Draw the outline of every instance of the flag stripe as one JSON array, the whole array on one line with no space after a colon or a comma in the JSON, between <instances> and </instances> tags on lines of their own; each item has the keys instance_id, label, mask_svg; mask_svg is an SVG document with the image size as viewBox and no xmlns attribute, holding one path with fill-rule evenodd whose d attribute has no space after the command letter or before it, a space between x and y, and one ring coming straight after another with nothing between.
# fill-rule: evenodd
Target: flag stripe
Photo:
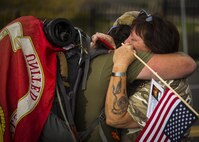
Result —
<instances>
[{"instance_id":1,"label":"flag stripe","mask_svg":"<svg viewBox=\"0 0 199 142\"><path fill-rule=\"evenodd\" d=\"M169 98L172 96L169 96L169 97L165 102L163 105L163 106L158 114L158 116L154 118L155 122L154 124L153 122L153 125L150 131L148 134L150 136L146 138L150 140L152 139L152 136L156 135L157 130L158 128L157 127L162 124L160 124L162 120L163 119L165 119L163 117L165 116L161 114L166 113L164 112L169 110L167 109L171 106L169 106L172 100ZM153 133L151 134L153 135L149 134L149 133ZM173 100L173 97L172 98Z\"/></svg>"},{"instance_id":2,"label":"flag stripe","mask_svg":"<svg viewBox=\"0 0 199 142\"><path fill-rule=\"evenodd\" d=\"M174 97L175 97L174 100L172 101L167 109L166 113L165 114L163 112L162 116L164 114L164 118L161 120L161 124L157 126L159 126L159 127L154 136L152 140L152 142L155 138L157 140L159 136L159 141L161 139L160 135L164 130L166 123L163 122L167 122L170 117L170 116L173 112L173 111L177 105L181 102L178 98L177 96L174 96L174 94L170 94Z\"/></svg>"},{"instance_id":3,"label":"flag stripe","mask_svg":"<svg viewBox=\"0 0 199 142\"><path fill-rule=\"evenodd\" d=\"M163 134L163 140L160 141L167 142L171 142L165 134Z\"/></svg>"},{"instance_id":4,"label":"flag stripe","mask_svg":"<svg viewBox=\"0 0 199 142\"><path fill-rule=\"evenodd\" d=\"M165 138L167 138L164 134L164 133L161 134L162 138L162 141L165 142L168 140Z\"/></svg>"},{"instance_id":5,"label":"flag stripe","mask_svg":"<svg viewBox=\"0 0 199 142\"><path fill-rule=\"evenodd\" d=\"M155 119L152 118L157 118L162 108L164 108L166 103L164 102L168 102L168 97L170 96L166 95L161 96L165 98L163 99L161 99L159 103L157 105L154 110L154 112L155 112L157 113L152 113L151 116L147 122L151 122L150 123L146 123L145 127L144 127L141 135L143 135L142 139L140 140L143 141L145 137L146 140L149 136L150 134L150 132L152 129L153 124L155 123ZM149 132L147 133L144 132Z\"/></svg>"},{"instance_id":6,"label":"flag stripe","mask_svg":"<svg viewBox=\"0 0 199 142\"><path fill-rule=\"evenodd\" d=\"M164 133L162 131L160 136L162 139L162 141L166 141L166 137Z\"/></svg>"},{"instance_id":7,"label":"flag stripe","mask_svg":"<svg viewBox=\"0 0 199 142\"><path fill-rule=\"evenodd\" d=\"M167 102L169 103L165 103L166 106L160 110L162 111L160 112L158 117L156 119L158 122L154 124L154 127L156 128L152 129L153 133L154 134L152 135L150 135L150 139L151 137L154 142L155 137L152 138L152 136L155 135L156 137L158 133L159 132L161 127L163 127L165 126L162 126L164 121L165 121L166 117L169 112L169 111L173 111L169 108L173 107L171 106L174 105L174 101L175 102L177 98L174 96L169 96L171 97L169 101Z\"/></svg>"},{"instance_id":8,"label":"flag stripe","mask_svg":"<svg viewBox=\"0 0 199 142\"><path fill-rule=\"evenodd\" d=\"M169 98L167 99L163 105L163 106L158 114L158 116L154 118L156 122L157 123L153 123L153 125L150 131L148 134L150 136L145 138L149 139L147 140L153 141L154 141L154 140L157 135L158 131L159 131L161 126L162 126L162 124L165 119L165 118L170 110L170 109L176 100L177 98L171 94L169 94ZM153 133L151 134L153 135L149 134L149 133Z\"/></svg>"}]
</instances>

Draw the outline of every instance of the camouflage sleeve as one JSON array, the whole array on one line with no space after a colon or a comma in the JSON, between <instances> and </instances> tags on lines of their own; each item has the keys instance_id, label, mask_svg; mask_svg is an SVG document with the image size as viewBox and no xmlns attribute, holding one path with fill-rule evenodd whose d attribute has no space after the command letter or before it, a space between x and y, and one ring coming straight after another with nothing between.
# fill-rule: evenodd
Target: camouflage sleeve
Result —
<instances>
[{"instance_id":1,"label":"camouflage sleeve","mask_svg":"<svg viewBox=\"0 0 199 142\"><path fill-rule=\"evenodd\" d=\"M136 59L129 67L127 71L127 80L128 84L130 81L130 83L134 81L143 68L144 67L144 63L143 65L139 60ZM137 50L136 53L143 61L147 63L152 56L153 54L150 52L145 52Z\"/></svg>"},{"instance_id":2,"label":"camouflage sleeve","mask_svg":"<svg viewBox=\"0 0 199 142\"><path fill-rule=\"evenodd\" d=\"M135 85L137 86L134 91L135 92L131 92L129 99L129 104L128 111L131 116L139 125L143 127L144 126L147 119L146 115L147 113L148 101L150 89L150 81L145 81L141 80L143 81L137 81L132 84L133 85L137 84Z\"/></svg>"}]
</instances>

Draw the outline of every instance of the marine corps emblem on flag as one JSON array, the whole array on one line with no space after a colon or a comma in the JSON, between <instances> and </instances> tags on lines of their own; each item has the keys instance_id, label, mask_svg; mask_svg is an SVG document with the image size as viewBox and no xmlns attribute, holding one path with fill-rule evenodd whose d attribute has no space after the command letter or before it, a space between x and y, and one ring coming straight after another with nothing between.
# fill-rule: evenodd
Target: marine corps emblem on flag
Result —
<instances>
[{"instance_id":1,"label":"marine corps emblem on flag","mask_svg":"<svg viewBox=\"0 0 199 142\"><path fill-rule=\"evenodd\" d=\"M54 95L56 81L57 53L60 49L50 44L47 39L43 31L44 23L40 20L33 16L25 16L14 20L1 30L0 31L0 72L1 76L0 87L0 142L37 142L41 133L51 108Z\"/></svg>"}]
</instances>

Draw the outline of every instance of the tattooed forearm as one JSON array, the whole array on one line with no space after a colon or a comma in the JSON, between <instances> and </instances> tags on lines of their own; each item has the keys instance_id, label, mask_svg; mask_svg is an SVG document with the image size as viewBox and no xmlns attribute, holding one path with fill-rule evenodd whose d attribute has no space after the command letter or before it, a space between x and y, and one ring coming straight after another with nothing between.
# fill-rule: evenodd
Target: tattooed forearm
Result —
<instances>
[{"instance_id":1,"label":"tattooed forearm","mask_svg":"<svg viewBox=\"0 0 199 142\"><path fill-rule=\"evenodd\" d=\"M127 111L128 103L128 98L126 96L122 96L115 104L115 106L113 106L112 113L116 114L117 115L121 115ZM118 108L118 109L115 107L117 104Z\"/></svg>"},{"instance_id":2,"label":"tattooed forearm","mask_svg":"<svg viewBox=\"0 0 199 142\"><path fill-rule=\"evenodd\" d=\"M122 80L120 77L120 79L116 86L113 85L112 90L112 94L113 94L115 98L114 99L113 105L112 112L113 113L117 115L121 115L125 112L127 111L128 103L128 98L124 89L123 93L122 91L123 95L122 97L119 97L119 94L121 94L122 85L122 81L120 80Z\"/></svg>"}]
</instances>

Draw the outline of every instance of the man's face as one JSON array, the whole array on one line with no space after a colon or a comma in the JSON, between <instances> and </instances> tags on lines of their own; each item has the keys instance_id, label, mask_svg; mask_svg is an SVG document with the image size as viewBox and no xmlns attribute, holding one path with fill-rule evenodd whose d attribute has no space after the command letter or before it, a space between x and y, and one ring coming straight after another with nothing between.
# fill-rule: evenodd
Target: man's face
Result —
<instances>
[{"instance_id":1,"label":"man's face","mask_svg":"<svg viewBox=\"0 0 199 142\"><path fill-rule=\"evenodd\" d=\"M129 43L133 45L134 48L139 50L146 51L150 51L150 50L144 43L144 42L141 37L136 34L134 30L133 29L130 35L125 41L125 43Z\"/></svg>"}]
</instances>

